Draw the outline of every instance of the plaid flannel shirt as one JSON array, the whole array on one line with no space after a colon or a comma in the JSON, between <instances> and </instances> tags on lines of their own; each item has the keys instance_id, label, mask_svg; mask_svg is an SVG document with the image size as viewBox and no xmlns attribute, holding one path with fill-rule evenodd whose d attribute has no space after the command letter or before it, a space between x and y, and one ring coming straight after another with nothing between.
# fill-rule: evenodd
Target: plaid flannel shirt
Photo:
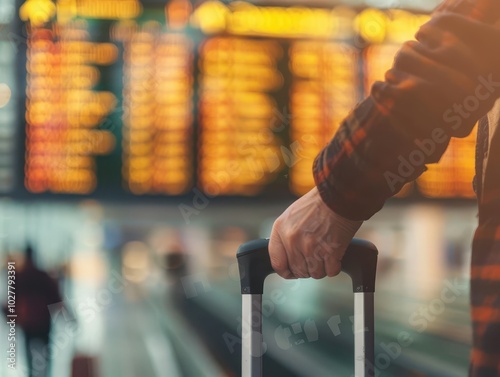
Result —
<instances>
[{"instance_id":1,"label":"plaid flannel shirt","mask_svg":"<svg viewBox=\"0 0 500 377\"><path fill-rule=\"evenodd\" d=\"M385 201L399 191L405 184L417 178L426 170L425 164L438 162L448 145L449 135L435 135L440 138L435 149L422 164L411 165L402 163L401 156L411 157L411 152L416 151L413 125L403 121L394 121L393 113L403 113L405 108L383 107L372 89L372 95L359 104L343 122L335 136L316 158L313 169L316 184L324 202L337 214L353 220L365 220L381 209ZM477 194L483 193L479 199L479 223L473 243L471 277L471 296L473 331L473 346L470 371L470 377L487 377L500 376L500 176L500 131L493 138L483 190L483 157L488 151L488 118L484 117L480 123L477 148L475 185ZM447 0L438 8L436 12L454 12L484 22L495 23L500 15L500 0ZM416 108L420 104L411 104ZM391 98L383 98L390 102Z\"/></svg>"}]
</instances>

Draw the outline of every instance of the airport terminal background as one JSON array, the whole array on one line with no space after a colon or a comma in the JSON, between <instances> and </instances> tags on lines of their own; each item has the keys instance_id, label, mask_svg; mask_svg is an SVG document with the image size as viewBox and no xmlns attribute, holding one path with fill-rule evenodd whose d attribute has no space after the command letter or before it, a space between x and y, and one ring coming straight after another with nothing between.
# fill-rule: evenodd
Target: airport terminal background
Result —
<instances>
[{"instance_id":1,"label":"airport terminal background","mask_svg":"<svg viewBox=\"0 0 500 377\"><path fill-rule=\"evenodd\" d=\"M272 2L160 0L1 0L0 9L0 303L7 302L7 262L13 260L20 269L27 244L34 248L36 264L58 281L64 306L52 308L51 377L80 376L238 376L240 363L241 305L235 251L246 240L268 236L274 219L296 198L313 187L311 168L313 158L334 133L343 118L387 70L400 43L410 39L439 1L292 1ZM477 219L473 188L475 130L467 138L453 141L445 156L414 183L404 188L382 211L364 224L357 236L373 241L380 249L376 299L376 366L379 376L412 376L457 377L466 375L471 341L468 293L470 246ZM273 376L350 376L352 372L352 293L346 276L334 279L287 281L272 277L266 287L264 318L266 373ZM0 359L0 376L27 377L22 330L17 328L17 370L10 369L5 356ZM7 326L0 320L0 349L7 356ZM412 169L412 162L404 160L402 169Z\"/></svg>"}]
</instances>

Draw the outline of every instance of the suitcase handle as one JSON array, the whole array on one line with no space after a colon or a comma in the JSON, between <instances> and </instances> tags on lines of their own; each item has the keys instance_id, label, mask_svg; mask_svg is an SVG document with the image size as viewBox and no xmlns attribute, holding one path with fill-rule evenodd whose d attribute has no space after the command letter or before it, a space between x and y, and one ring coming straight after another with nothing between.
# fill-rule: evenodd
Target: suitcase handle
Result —
<instances>
[{"instance_id":1,"label":"suitcase handle","mask_svg":"<svg viewBox=\"0 0 500 377\"><path fill-rule=\"evenodd\" d=\"M237 255L240 275L241 289L241 294L263 294L263 289L264 281L268 275L274 273L269 256L268 245L270 240L266 239L260 239L251 241L241 245L238 250ZM342 260L342 271L348 274L352 280L354 292L374 292L378 251L376 247L372 243L365 240L357 239L353 239L348 247Z\"/></svg>"}]
</instances>

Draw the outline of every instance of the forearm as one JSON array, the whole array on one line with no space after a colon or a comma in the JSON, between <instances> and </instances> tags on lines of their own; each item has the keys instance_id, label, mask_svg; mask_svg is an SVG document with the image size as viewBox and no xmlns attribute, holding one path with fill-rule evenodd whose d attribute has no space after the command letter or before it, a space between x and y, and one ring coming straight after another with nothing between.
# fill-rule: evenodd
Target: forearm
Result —
<instances>
[{"instance_id":1,"label":"forearm","mask_svg":"<svg viewBox=\"0 0 500 377\"><path fill-rule=\"evenodd\" d=\"M493 23L497 21L500 10L500 2L496 0L446 0L435 10L434 14L442 12L451 12L463 15L475 20L477 20L488 23Z\"/></svg>"},{"instance_id":2,"label":"forearm","mask_svg":"<svg viewBox=\"0 0 500 377\"><path fill-rule=\"evenodd\" d=\"M487 76L477 78L474 62L469 65L475 69L467 70L468 59L459 59L461 63L455 63L453 54L431 56L417 44L408 43L403 46L395 61L395 66L387 73L385 81L376 83L372 89L372 94L347 117L333 139L319 154L314 165L314 175L317 186L323 200L333 211L349 219L366 220L381 208L386 200L395 194L407 183L415 179L427 169L424 165L437 162L445 151L451 137L462 137L469 134L480 115L486 112L488 105L487 101L473 114L462 114L457 106L470 94L474 93L477 85L484 85L488 80ZM474 1L447 1L437 12L461 12L475 18L486 12L488 20L495 21L500 13L500 1ZM477 25L471 25L471 33L477 32ZM431 33L422 36L428 38Z\"/></svg>"},{"instance_id":3,"label":"forearm","mask_svg":"<svg viewBox=\"0 0 500 377\"><path fill-rule=\"evenodd\" d=\"M387 199L397 193L406 183L415 179L426 170L425 165L439 160L448 145L450 139L441 128L434 132L434 138L415 139L405 132L404 127L396 129L390 119L379 110L371 95L359 105L345 120L332 140L316 158L313 169L317 187L323 200L335 213L352 220L365 220L381 209Z\"/></svg>"}]
</instances>

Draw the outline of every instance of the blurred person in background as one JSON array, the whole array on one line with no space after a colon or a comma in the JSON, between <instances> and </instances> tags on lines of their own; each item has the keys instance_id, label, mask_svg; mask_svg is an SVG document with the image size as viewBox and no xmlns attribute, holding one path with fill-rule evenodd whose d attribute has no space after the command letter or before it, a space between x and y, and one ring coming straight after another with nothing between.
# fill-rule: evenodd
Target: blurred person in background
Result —
<instances>
[{"instance_id":1,"label":"blurred person in background","mask_svg":"<svg viewBox=\"0 0 500 377\"><path fill-rule=\"evenodd\" d=\"M49 368L51 356L50 353L49 340L51 329L51 316L48 308L54 309L56 305L61 305L62 300L57 282L53 279L45 272L37 268L34 262L34 251L32 247L28 246L25 253L24 261L18 265L15 277L16 304L17 324L22 328L25 340L26 356L30 377L47 377L49 372Z\"/></svg>"},{"instance_id":2,"label":"blurred person in background","mask_svg":"<svg viewBox=\"0 0 500 377\"><path fill-rule=\"evenodd\" d=\"M290 206L275 222L270 239L270 254L273 267L284 278L297 278L335 276L340 272L342 257L349 243L363 222L380 210L387 199L394 195L407 183L416 179L426 170L426 164L438 162L452 138L468 136L479 119L474 186L479 206L479 223L472 246L471 295L473 338L470 377L500 377L500 129L500 38L500 0L447 0L436 11L430 21L421 27L414 41L406 42L396 56L392 68L386 73L385 81L375 83L368 98L361 102L343 122L333 139L317 156L313 170L316 187Z\"/></svg>"},{"instance_id":3,"label":"blurred person in background","mask_svg":"<svg viewBox=\"0 0 500 377\"><path fill-rule=\"evenodd\" d=\"M178 249L174 249L164 254L164 260L163 262L167 278L171 279L175 282L179 282L182 278L188 274L187 261L187 257L186 253Z\"/></svg>"}]
</instances>

